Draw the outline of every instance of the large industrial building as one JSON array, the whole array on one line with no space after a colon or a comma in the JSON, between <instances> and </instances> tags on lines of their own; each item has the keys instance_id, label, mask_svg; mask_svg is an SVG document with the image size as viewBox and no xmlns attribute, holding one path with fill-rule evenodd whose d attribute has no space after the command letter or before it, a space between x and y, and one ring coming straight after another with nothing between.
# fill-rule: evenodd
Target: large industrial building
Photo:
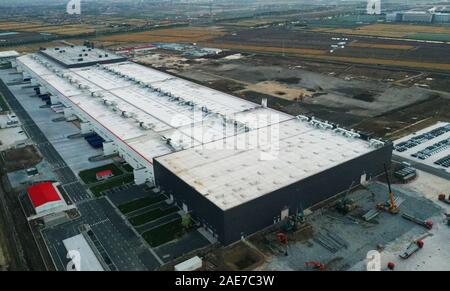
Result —
<instances>
[{"instance_id":1,"label":"large industrial building","mask_svg":"<svg viewBox=\"0 0 450 291\"><path fill-rule=\"evenodd\" d=\"M417 11L408 11L404 12L394 12L386 14L386 22L397 22L418 23L434 23L439 24L450 23L450 13L444 12Z\"/></svg>"},{"instance_id":2,"label":"large industrial building","mask_svg":"<svg viewBox=\"0 0 450 291\"><path fill-rule=\"evenodd\" d=\"M228 244L273 224L288 216L317 204L347 189L351 184L364 182L383 172L383 165L389 163L392 155L392 144L311 117L290 115L268 108L265 100L256 104L126 60L119 56L87 46L77 46L65 48L54 48L19 57L14 65L43 94L49 94L51 104L62 103L67 120L80 119L82 134L97 133L103 140L104 155L118 154L133 167L136 184L152 183L164 189L178 205L191 214L222 242Z\"/></svg>"}]
</instances>

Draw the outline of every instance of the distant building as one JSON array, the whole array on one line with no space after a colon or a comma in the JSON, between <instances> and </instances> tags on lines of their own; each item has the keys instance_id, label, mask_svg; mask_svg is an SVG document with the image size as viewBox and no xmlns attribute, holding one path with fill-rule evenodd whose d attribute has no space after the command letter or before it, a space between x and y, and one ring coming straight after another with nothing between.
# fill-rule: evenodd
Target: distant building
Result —
<instances>
[{"instance_id":1,"label":"distant building","mask_svg":"<svg viewBox=\"0 0 450 291\"><path fill-rule=\"evenodd\" d=\"M450 23L450 13L435 13L434 16L434 21L432 22L439 23Z\"/></svg>"},{"instance_id":2,"label":"distant building","mask_svg":"<svg viewBox=\"0 0 450 291\"><path fill-rule=\"evenodd\" d=\"M8 63L12 60L16 59L20 54L16 51L0 51L0 64L3 64Z\"/></svg>"},{"instance_id":3,"label":"distant building","mask_svg":"<svg viewBox=\"0 0 450 291\"><path fill-rule=\"evenodd\" d=\"M405 12L403 15L402 21L405 22L428 23L431 23L433 19L433 14L431 13L420 11L407 11L409 12Z\"/></svg>"},{"instance_id":4,"label":"distant building","mask_svg":"<svg viewBox=\"0 0 450 291\"><path fill-rule=\"evenodd\" d=\"M110 170L103 170L105 171L101 171L97 173L96 174L96 178L99 182L100 181L106 180L114 176L112 171Z\"/></svg>"},{"instance_id":5,"label":"distant building","mask_svg":"<svg viewBox=\"0 0 450 291\"><path fill-rule=\"evenodd\" d=\"M386 15L386 22L398 22L419 23L450 23L450 13L444 13L440 12L438 13L434 12L418 11L409 11L405 12L396 12L390 13Z\"/></svg>"},{"instance_id":6,"label":"distant building","mask_svg":"<svg viewBox=\"0 0 450 291\"><path fill-rule=\"evenodd\" d=\"M395 12L394 13L390 13L386 15L386 21L389 22L401 22L403 18L403 13Z\"/></svg>"}]
</instances>

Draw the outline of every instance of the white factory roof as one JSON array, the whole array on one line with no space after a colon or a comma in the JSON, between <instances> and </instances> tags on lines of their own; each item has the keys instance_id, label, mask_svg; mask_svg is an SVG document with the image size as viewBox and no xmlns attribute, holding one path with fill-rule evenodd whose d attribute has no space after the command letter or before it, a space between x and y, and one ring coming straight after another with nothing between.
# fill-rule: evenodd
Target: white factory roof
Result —
<instances>
[{"instance_id":1,"label":"white factory roof","mask_svg":"<svg viewBox=\"0 0 450 291\"><path fill-rule=\"evenodd\" d=\"M40 55L28 55L17 58L19 62L39 76L40 81L46 83L72 103L73 107L86 113L151 164L154 157L163 156L157 160L221 208L227 209L255 198L374 150L367 141L344 137L330 129L317 129L308 121L302 121L290 115L200 85L135 63L127 62L68 69ZM278 144L280 155L276 152L261 153ZM232 145L250 145L235 149ZM224 143L232 149L222 150ZM261 143L257 146L251 143L255 140Z\"/></svg>"},{"instance_id":2,"label":"white factory roof","mask_svg":"<svg viewBox=\"0 0 450 291\"><path fill-rule=\"evenodd\" d=\"M294 118L271 126L229 137L223 141L218 141L160 157L156 160L219 207L225 210L244 203L340 164L373 151L368 142L355 138L348 138L329 130L320 130L308 123Z\"/></svg>"},{"instance_id":3,"label":"white factory roof","mask_svg":"<svg viewBox=\"0 0 450 291\"><path fill-rule=\"evenodd\" d=\"M69 254L75 257L71 260L74 264L76 271L104 271L104 269L90 246L83 235L84 234L80 234L64 240L63 239L63 243Z\"/></svg>"},{"instance_id":4,"label":"white factory roof","mask_svg":"<svg viewBox=\"0 0 450 291\"><path fill-rule=\"evenodd\" d=\"M0 51L0 59L3 58L9 58L18 57L20 54L16 51Z\"/></svg>"},{"instance_id":5,"label":"white factory roof","mask_svg":"<svg viewBox=\"0 0 450 291\"><path fill-rule=\"evenodd\" d=\"M94 62L105 62L117 60L123 60L123 57L117 55L109 52L95 48L89 48L85 46L67 46L63 47L51 48L41 51L40 53L48 56L58 61L67 66L91 63Z\"/></svg>"},{"instance_id":6,"label":"white factory roof","mask_svg":"<svg viewBox=\"0 0 450 291\"><path fill-rule=\"evenodd\" d=\"M67 69L41 55L26 55L19 58L20 62L68 100L98 122L105 128L150 162L154 157L219 139L245 131L246 122L253 128L262 127L279 120L286 120L293 117L259 105L173 76L153 69L129 62L122 62L113 64ZM170 145L166 143L167 138L171 140ZM235 129L234 121L238 122Z\"/></svg>"}]
</instances>

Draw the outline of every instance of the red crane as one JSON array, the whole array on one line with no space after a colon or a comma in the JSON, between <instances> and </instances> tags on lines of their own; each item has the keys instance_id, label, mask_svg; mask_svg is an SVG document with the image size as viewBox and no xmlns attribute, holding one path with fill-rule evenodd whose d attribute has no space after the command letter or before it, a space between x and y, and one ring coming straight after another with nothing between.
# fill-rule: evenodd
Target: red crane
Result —
<instances>
[{"instance_id":1,"label":"red crane","mask_svg":"<svg viewBox=\"0 0 450 291\"><path fill-rule=\"evenodd\" d=\"M322 263L313 261L309 261L311 262L305 262L305 266L308 268L312 268L314 270L322 271L326 269L326 265Z\"/></svg>"}]
</instances>

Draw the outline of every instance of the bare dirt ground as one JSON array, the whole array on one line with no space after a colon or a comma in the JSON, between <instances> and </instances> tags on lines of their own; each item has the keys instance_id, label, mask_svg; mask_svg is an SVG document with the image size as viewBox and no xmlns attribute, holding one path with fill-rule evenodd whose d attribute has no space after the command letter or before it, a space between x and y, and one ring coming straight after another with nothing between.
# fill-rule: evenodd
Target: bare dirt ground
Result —
<instances>
[{"instance_id":1,"label":"bare dirt ground","mask_svg":"<svg viewBox=\"0 0 450 291\"><path fill-rule=\"evenodd\" d=\"M212 60L199 63L192 63L188 68L175 71L176 74L219 90L224 91L259 104L263 98L268 98L268 106L293 115L308 114L346 126L352 127L382 137L392 138L400 136L436 120L450 120L450 94L439 90L444 88L440 78L435 76L430 79L430 74L424 74L358 67L341 64L322 64L300 61L294 58L245 55L241 58ZM420 82L428 79L431 88L424 88L404 83L409 81ZM436 90L433 82L439 85ZM303 99L298 97L303 94Z\"/></svg>"},{"instance_id":2,"label":"bare dirt ground","mask_svg":"<svg viewBox=\"0 0 450 291\"><path fill-rule=\"evenodd\" d=\"M37 149L33 146L27 146L23 148L9 150L2 153L3 162L4 164L4 168L6 172L11 172L32 167L39 163L42 159L41 155L38 153Z\"/></svg>"},{"instance_id":3,"label":"bare dirt ground","mask_svg":"<svg viewBox=\"0 0 450 291\"><path fill-rule=\"evenodd\" d=\"M279 82L275 81L264 81L254 84L246 85L246 89L240 91L236 91L236 93L240 93L250 91L258 92L263 94L267 94L284 99L292 101L297 101L301 100L305 98L312 98L312 93L304 89L300 88L293 88Z\"/></svg>"},{"instance_id":4,"label":"bare dirt ground","mask_svg":"<svg viewBox=\"0 0 450 291\"><path fill-rule=\"evenodd\" d=\"M42 260L29 227L26 217L24 215L18 199L18 194L11 188L5 173L9 171L13 171L30 167L35 165L43 159L34 146L28 146L24 148L2 152L2 160L0 160L0 245L5 262L7 270L45 270Z\"/></svg>"}]
</instances>

